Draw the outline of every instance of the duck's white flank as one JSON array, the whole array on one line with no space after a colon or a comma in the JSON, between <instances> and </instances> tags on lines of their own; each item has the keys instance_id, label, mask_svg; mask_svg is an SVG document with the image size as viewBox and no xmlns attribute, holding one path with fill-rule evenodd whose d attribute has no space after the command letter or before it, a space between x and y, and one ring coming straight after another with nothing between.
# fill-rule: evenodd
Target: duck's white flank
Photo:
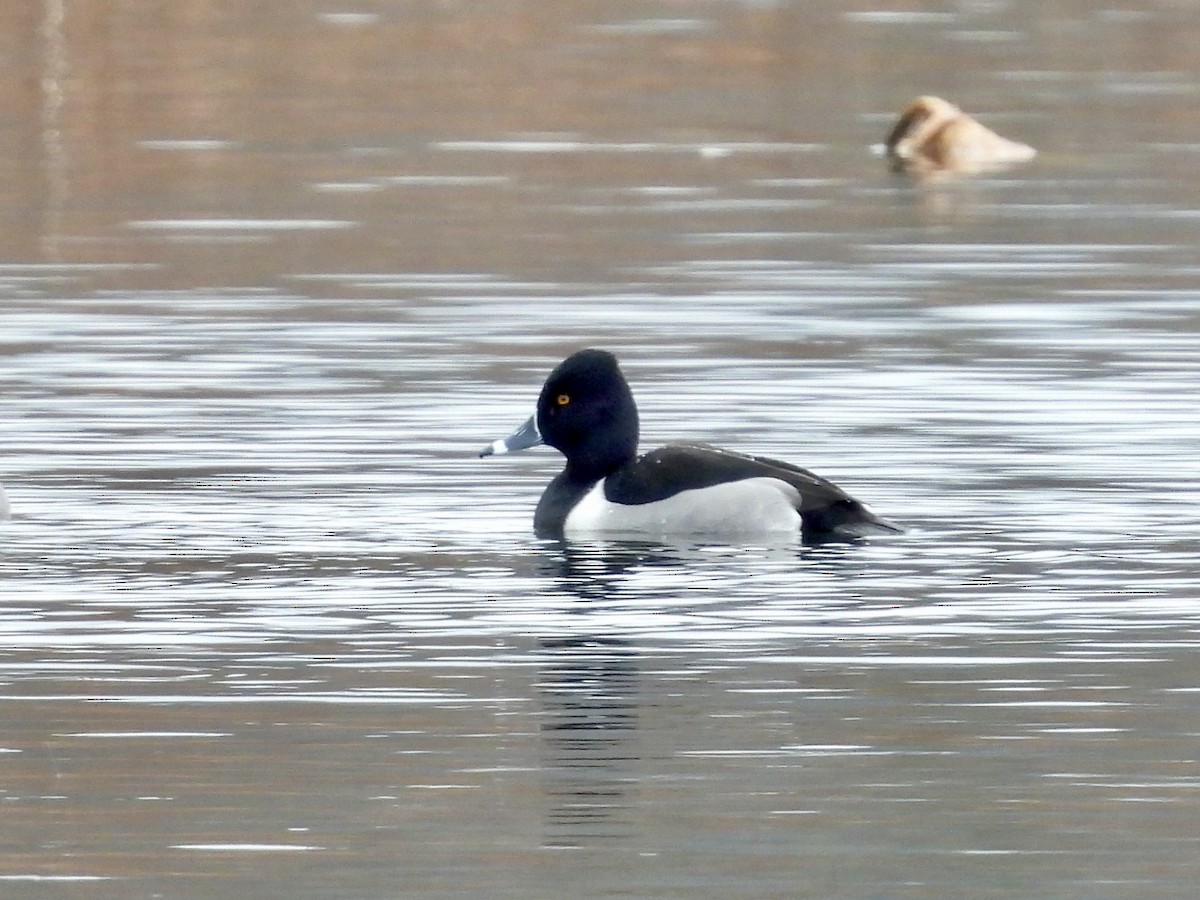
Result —
<instances>
[{"instance_id":1,"label":"duck's white flank","mask_svg":"<svg viewBox=\"0 0 1200 900\"><path fill-rule=\"evenodd\" d=\"M564 526L566 537L602 533L651 534L743 534L797 533L802 522L795 507L800 498L795 488L780 480L767 477L757 477L683 492L664 500L638 505L614 504L605 498L602 482L593 487L568 514Z\"/></svg>"}]
</instances>

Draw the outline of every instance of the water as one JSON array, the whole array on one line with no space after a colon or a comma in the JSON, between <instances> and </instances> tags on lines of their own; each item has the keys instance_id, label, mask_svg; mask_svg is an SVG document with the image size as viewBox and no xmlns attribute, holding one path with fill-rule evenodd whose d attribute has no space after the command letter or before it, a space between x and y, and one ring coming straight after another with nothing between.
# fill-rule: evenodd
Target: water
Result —
<instances>
[{"instance_id":1,"label":"water","mask_svg":"<svg viewBox=\"0 0 1200 900\"><path fill-rule=\"evenodd\" d=\"M15 518L0 525L0 712L0 894L127 897L994 897L1191 897L1199 872L1197 470L1196 47L1200 16L1186 6L986 3L916 14L852 3L399 4L262 4L233 13L183 1L149 15L141 4L50 1L4 8L12 96L0 139L0 349L4 436L0 472ZM552 364L585 344L618 352L641 405L644 443L685 436L793 460L833 479L909 531L857 546L547 543L532 538L532 506L560 462L551 450L479 461L477 450L524 420ZM918 93L942 93L1005 134L1040 148L1034 164L994 177L918 186L892 175L872 152L898 108Z\"/></svg>"}]
</instances>

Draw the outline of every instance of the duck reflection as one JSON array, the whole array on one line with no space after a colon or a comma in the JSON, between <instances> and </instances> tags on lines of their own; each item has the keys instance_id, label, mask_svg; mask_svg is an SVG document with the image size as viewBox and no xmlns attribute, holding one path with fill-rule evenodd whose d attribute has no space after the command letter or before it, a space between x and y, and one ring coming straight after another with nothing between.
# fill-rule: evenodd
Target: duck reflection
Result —
<instances>
[{"instance_id":1,"label":"duck reflection","mask_svg":"<svg viewBox=\"0 0 1200 900\"><path fill-rule=\"evenodd\" d=\"M700 551L692 544L672 545L649 541L578 541L557 540L548 542L550 552L540 558L539 570L559 581L563 589L581 599L599 601L611 600L628 593L628 577L634 573L657 568L678 566L696 558Z\"/></svg>"},{"instance_id":2,"label":"duck reflection","mask_svg":"<svg viewBox=\"0 0 1200 900\"><path fill-rule=\"evenodd\" d=\"M537 569L541 574L555 578L563 590L584 600L599 601L629 600L648 590L654 591L670 584L686 586L700 580L710 583L710 576L728 577L732 566L750 571L773 564L802 565L805 570L839 568L855 556L855 550L867 542L863 539L804 543L797 538L775 544L745 545L721 543L614 540L579 541L559 540L544 542L547 552L537 557Z\"/></svg>"},{"instance_id":3,"label":"duck reflection","mask_svg":"<svg viewBox=\"0 0 1200 900\"><path fill-rule=\"evenodd\" d=\"M599 840L619 838L633 833L630 811L638 783L639 742L638 738L640 681L637 654L625 641L595 637L575 637L541 642L547 661L536 686L542 700L543 776L550 807L547 816L548 846L577 847Z\"/></svg>"},{"instance_id":4,"label":"duck reflection","mask_svg":"<svg viewBox=\"0 0 1200 900\"><path fill-rule=\"evenodd\" d=\"M758 593L741 594L746 582L737 574L781 569L798 574L844 569L858 555L850 544L774 548L608 541L604 542L554 542L542 556L539 569L554 582L554 587L579 599L571 608L579 617L579 632L542 639L538 646L539 668L535 686L539 704L542 784L546 801L547 845L577 847L640 836L639 794L649 766L654 733L663 727L655 715L661 701L659 666L642 636L688 619L677 598L694 589L707 610L762 601ZM661 616L662 622L646 626L646 620Z\"/></svg>"}]
</instances>

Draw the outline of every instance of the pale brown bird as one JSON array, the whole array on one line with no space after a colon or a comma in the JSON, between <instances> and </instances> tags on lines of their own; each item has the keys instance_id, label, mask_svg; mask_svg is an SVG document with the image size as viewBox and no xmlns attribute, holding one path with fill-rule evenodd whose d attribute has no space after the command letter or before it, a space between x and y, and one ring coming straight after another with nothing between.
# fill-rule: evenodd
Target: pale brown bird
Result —
<instances>
[{"instance_id":1,"label":"pale brown bird","mask_svg":"<svg viewBox=\"0 0 1200 900\"><path fill-rule=\"evenodd\" d=\"M894 169L917 175L930 175L940 173L972 174L1001 169L1031 159L1036 153L1033 147L1002 137L964 113L956 106L943 99L933 96L921 96L909 103L886 139L885 148Z\"/></svg>"}]
</instances>

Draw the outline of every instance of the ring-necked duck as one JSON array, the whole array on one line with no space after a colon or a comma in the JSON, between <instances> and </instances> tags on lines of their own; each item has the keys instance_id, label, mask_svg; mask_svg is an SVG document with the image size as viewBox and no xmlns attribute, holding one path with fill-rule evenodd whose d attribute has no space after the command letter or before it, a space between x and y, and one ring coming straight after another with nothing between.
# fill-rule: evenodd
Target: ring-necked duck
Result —
<instances>
[{"instance_id":1,"label":"ring-necked duck","mask_svg":"<svg viewBox=\"0 0 1200 900\"><path fill-rule=\"evenodd\" d=\"M1032 147L1000 136L963 112L958 107L939 97L923 96L915 99L904 109L885 142L885 147L894 169L918 176L927 176L942 173L973 174L1001 169L1033 158L1037 153Z\"/></svg>"},{"instance_id":2,"label":"ring-necked duck","mask_svg":"<svg viewBox=\"0 0 1200 900\"><path fill-rule=\"evenodd\" d=\"M800 532L805 540L856 537L873 530L901 531L830 482L803 469L768 458L740 454L701 444L671 444L638 457L638 415L635 401L612 353L588 348L569 357L551 372L539 396L535 414L510 436L485 447L480 456L513 452L545 442L566 456L566 468L548 485L535 510L534 525L537 536L554 538L584 534L701 535L757 535Z\"/></svg>"}]
</instances>

